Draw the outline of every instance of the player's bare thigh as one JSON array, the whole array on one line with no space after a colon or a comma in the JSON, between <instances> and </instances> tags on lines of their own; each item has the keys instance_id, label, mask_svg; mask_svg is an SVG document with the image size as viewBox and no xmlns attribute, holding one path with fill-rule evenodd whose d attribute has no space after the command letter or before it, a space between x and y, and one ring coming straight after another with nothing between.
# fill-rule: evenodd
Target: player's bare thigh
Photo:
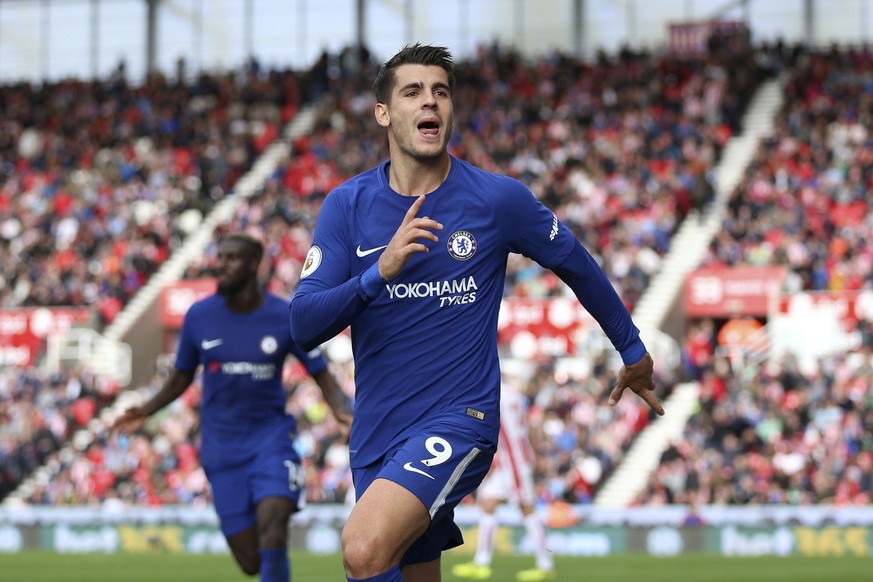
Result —
<instances>
[{"instance_id":1,"label":"player's bare thigh","mask_svg":"<svg viewBox=\"0 0 873 582\"><path fill-rule=\"evenodd\" d=\"M344 561L348 572L353 578L368 577L384 572L393 565L398 563L414 541L427 531L431 520L428 510L414 494L392 481L380 478L373 481L355 505L343 529L342 538Z\"/></svg>"}]
</instances>

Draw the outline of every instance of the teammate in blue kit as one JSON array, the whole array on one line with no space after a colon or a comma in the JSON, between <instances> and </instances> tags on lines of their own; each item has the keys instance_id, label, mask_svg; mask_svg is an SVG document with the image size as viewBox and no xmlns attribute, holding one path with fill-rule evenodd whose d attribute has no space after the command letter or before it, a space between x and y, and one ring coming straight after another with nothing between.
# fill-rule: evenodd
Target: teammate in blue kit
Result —
<instances>
[{"instance_id":1,"label":"teammate in blue kit","mask_svg":"<svg viewBox=\"0 0 873 582\"><path fill-rule=\"evenodd\" d=\"M282 367L289 352L301 361L320 387L341 428L347 434L351 421L351 410L319 349L305 353L293 341L287 319L287 301L263 291L256 278L263 251L262 243L247 235L231 234L219 243L216 293L192 305L183 321L174 369L160 391L144 405L127 409L115 422L112 429L129 433L138 430L148 417L180 396L194 379L197 368L202 366L201 461L210 483L223 534L240 568L248 575L260 574L262 582L287 581L291 578L287 549L288 520L305 502L304 477L300 459L292 444L296 431L296 420L285 412L286 396L282 381Z\"/></svg>"},{"instance_id":2,"label":"teammate in blue kit","mask_svg":"<svg viewBox=\"0 0 873 582\"><path fill-rule=\"evenodd\" d=\"M452 130L454 74L451 54L442 47L415 45L406 47L382 66L375 81L375 120L387 130L391 160L346 182L325 197L298 289L290 304L291 331L303 349L312 349L351 325L355 364L356 402L349 449L357 500L342 533L343 559L348 580L389 581L439 581L441 552L464 542L452 518L455 505L478 486L489 469L498 438L500 377L497 349L497 322L509 253L521 253L559 274L602 327L624 361L609 401L614 406L628 387L660 414L664 412L654 395L653 363L629 314L601 269L568 229L518 181L483 171L449 155L447 147Z\"/></svg>"}]
</instances>

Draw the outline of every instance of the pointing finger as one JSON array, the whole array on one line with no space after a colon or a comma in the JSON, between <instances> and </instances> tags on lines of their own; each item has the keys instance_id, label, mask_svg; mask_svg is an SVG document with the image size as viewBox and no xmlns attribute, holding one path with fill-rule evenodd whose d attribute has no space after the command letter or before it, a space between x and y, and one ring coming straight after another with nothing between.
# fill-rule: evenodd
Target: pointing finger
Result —
<instances>
[{"instance_id":1,"label":"pointing finger","mask_svg":"<svg viewBox=\"0 0 873 582\"><path fill-rule=\"evenodd\" d=\"M611 406L615 406L620 400L623 392L623 388L619 386L615 386L611 392L607 403Z\"/></svg>"},{"instance_id":2,"label":"pointing finger","mask_svg":"<svg viewBox=\"0 0 873 582\"><path fill-rule=\"evenodd\" d=\"M426 197L425 195L419 195L416 199L412 204L406 213L402 224L405 225L412 221L416 216L424 201Z\"/></svg>"},{"instance_id":3,"label":"pointing finger","mask_svg":"<svg viewBox=\"0 0 873 582\"><path fill-rule=\"evenodd\" d=\"M639 393L640 397L660 416L664 416L665 412L662 406L652 392L648 390L644 390Z\"/></svg>"}]
</instances>

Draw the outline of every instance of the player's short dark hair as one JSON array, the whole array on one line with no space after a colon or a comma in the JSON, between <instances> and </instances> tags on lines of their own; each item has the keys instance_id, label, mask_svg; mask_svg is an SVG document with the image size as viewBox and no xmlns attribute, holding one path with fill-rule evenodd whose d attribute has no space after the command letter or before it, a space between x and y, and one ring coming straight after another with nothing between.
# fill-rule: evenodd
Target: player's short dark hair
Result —
<instances>
[{"instance_id":1,"label":"player's short dark hair","mask_svg":"<svg viewBox=\"0 0 873 582\"><path fill-rule=\"evenodd\" d=\"M229 242L231 241L244 243L247 247L252 257L253 258L260 262L264 254L264 247L260 240L259 240L253 236L243 233L233 233L222 237L221 242Z\"/></svg>"},{"instance_id":2,"label":"player's short dark hair","mask_svg":"<svg viewBox=\"0 0 873 582\"><path fill-rule=\"evenodd\" d=\"M439 66L446 71L448 77L449 91L454 92L455 82L454 64L451 54L448 49L444 47L416 43L406 46L389 60L382 65L375 79L374 88L376 100L380 103L388 103L396 80L395 70L402 65L408 64L432 66Z\"/></svg>"}]
</instances>

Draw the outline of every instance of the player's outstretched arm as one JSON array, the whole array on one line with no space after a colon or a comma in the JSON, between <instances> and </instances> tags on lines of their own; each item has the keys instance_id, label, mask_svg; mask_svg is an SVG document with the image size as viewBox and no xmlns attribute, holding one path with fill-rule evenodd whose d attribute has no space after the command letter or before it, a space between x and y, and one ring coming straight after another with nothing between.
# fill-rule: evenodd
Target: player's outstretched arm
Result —
<instances>
[{"instance_id":1,"label":"player's outstretched arm","mask_svg":"<svg viewBox=\"0 0 873 582\"><path fill-rule=\"evenodd\" d=\"M191 383L194 377L194 371L183 371L174 368L171 374L158 393L143 405L131 407L126 410L115 420L110 428L110 432L130 434L140 429L147 418L180 396Z\"/></svg>"},{"instance_id":2,"label":"player's outstretched arm","mask_svg":"<svg viewBox=\"0 0 873 582\"><path fill-rule=\"evenodd\" d=\"M578 241L574 241L573 249L562 264L552 270L573 290L580 302L599 324L621 356L624 363L619 373L618 379L609 399L609 404L614 406L620 399L624 388L630 388L661 416L665 411L654 395L653 362L628 311L602 269Z\"/></svg>"},{"instance_id":3,"label":"player's outstretched arm","mask_svg":"<svg viewBox=\"0 0 873 582\"><path fill-rule=\"evenodd\" d=\"M654 395L655 383L653 379L653 361L648 352L636 363L631 365L623 365L620 371L615 385L610 395L608 402L611 406L615 406L620 400L625 389L629 388L640 397L659 415L663 416L665 412L662 406Z\"/></svg>"},{"instance_id":4,"label":"player's outstretched arm","mask_svg":"<svg viewBox=\"0 0 873 582\"><path fill-rule=\"evenodd\" d=\"M409 261L413 253L420 252L429 252L428 247L421 241L426 240L438 242L438 237L432 231L442 230L442 224L428 217L416 217L426 197L422 195L417 197L407 212L401 224L386 248L381 255L378 262L378 268L380 276L387 281L394 279Z\"/></svg>"},{"instance_id":5,"label":"player's outstretched arm","mask_svg":"<svg viewBox=\"0 0 873 582\"><path fill-rule=\"evenodd\" d=\"M338 424L341 436L344 442L348 442L352 423L353 413L346 396L333 375L327 368L313 375L313 377L320 388L324 399L330 408Z\"/></svg>"}]
</instances>

